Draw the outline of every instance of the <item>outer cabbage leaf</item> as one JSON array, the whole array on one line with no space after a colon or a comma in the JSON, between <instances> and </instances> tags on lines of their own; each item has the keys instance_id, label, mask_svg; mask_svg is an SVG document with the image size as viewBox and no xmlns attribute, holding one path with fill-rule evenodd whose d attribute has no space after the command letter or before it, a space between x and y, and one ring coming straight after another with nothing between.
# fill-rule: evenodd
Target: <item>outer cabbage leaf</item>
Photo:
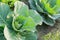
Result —
<instances>
[{"instance_id":1,"label":"outer cabbage leaf","mask_svg":"<svg viewBox=\"0 0 60 40\"><path fill-rule=\"evenodd\" d=\"M7 16L10 10L10 7L6 4L0 2L0 25L2 25L7 24L6 20L7 18Z\"/></svg>"},{"instance_id":2,"label":"outer cabbage leaf","mask_svg":"<svg viewBox=\"0 0 60 40\"><path fill-rule=\"evenodd\" d=\"M14 9L14 13L17 14L18 12L19 15L28 16L30 15L28 14L29 12L28 6L22 2L18 1L17 0L14 4L15 8Z\"/></svg>"},{"instance_id":3,"label":"outer cabbage leaf","mask_svg":"<svg viewBox=\"0 0 60 40\"><path fill-rule=\"evenodd\" d=\"M43 21L43 19L41 15L39 14L37 14L39 13L34 10L30 10L29 13L31 14L29 14L33 19L35 21L36 25L39 24L41 25Z\"/></svg>"},{"instance_id":4,"label":"outer cabbage leaf","mask_svg":"<svg viewBox=\"0 0 60 40\"><path fill-rule=\"evenodd\" d=\"M26 31L22 33L25 38L25 40L37 40L37 33L36 32Z\"/></svg>"},{"instance_id":5,"label":"outer cabbage leaf","mask_svg":"<svg viewBox=\"0 0 60 40\"><path fill-rule=\"evenodd\" d=\"M33 1L35 0L29 0L30 8L34 9L35 11L37 9L36 6L35 2Z\"/></svg>"},{"instance_id":6,"label":"outer cabbage leaf","mask_svg":"<svg viewBox=\"0 0 60 40\"><path fill-rule=\"evenodd\" d=\"M4 31L5 38L8 40L23 40L23 38L21 38L21 35L13 30L8 28L9 27L5 26Z\"/></svg>"},{"instance_id":7,"label":"outer cabbage leaf","mask_svg":"<svg viewBox=\"0 0 60 40\"><path fill-rule=\"evenodd\" d=\"M2 40L6 40L4 36L4 32L3 34L4 28L0 28L0 39ZM0 27L2 27L1 25Z\"/></svg>"},{"instance_id":8,"label":"outer cabbage leaf","mask_svg":"<svg viewBox=\"0 0 60 40\"><path fill-rule=\"evenodd\" d=\"M18 32L17 32L8 28L9 27L5 26L4 33L6 39L9 40L37 40L37 37L35 33L33 32L28 31L26 32L20 32L22 33Z\"/></svg>"},{"instance_id":9,"label":"outer cabbage leaf","mask_svg":"<svg viewBox=\"0 0 60 40\"><path fill-rule=\"evenodd\" d=\"M54 26L55 22L56 21L50 18L51 17L45 16L47 17L43 17L45 25L46 24L52 26Z\"/></svg>"}]
</instances>

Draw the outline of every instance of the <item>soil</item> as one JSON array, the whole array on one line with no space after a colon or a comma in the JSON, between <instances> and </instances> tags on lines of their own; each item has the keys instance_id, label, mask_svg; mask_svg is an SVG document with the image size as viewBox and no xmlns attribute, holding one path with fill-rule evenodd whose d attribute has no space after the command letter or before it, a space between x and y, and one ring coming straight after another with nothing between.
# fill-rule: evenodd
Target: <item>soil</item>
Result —
<instances>
[{"instance_id":1,"label":"soil","mask_svg":"<svg viewBox=\"0 0 60 40\"><path fill-rule=\"evenodd\" d=\"M58 39L56 37L56 35L58 35L60 36L60 21L56 21L56 24L53 26L52 27L45 24L41 25L42 26L38 25L37 27L38 33L38 40L51 40L56 39L54 40ZM55 37L54 38L54 36L55 36ZM58 37L59 36L57 36L57 37ZM60 39L59 38L59 40L60 40Z\"/></svg>"}]
</instances>

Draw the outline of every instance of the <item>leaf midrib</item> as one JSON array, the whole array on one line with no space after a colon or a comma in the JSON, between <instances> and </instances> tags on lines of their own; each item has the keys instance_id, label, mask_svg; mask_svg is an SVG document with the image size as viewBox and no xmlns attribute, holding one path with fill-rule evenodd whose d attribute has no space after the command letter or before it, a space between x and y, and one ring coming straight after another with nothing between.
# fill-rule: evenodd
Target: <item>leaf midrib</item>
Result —
<instances>
[{"instance_id":1,"label":"leaf midrib","mask_svg":"<svg viewBox=\"0 0 60 40\"><path fill-rule=\"evenodd\" d=\"M1 20L3 21L5 25L8 25L6 21L3 19L1 15L0 16Z\"/></svg>"}]
</instances>

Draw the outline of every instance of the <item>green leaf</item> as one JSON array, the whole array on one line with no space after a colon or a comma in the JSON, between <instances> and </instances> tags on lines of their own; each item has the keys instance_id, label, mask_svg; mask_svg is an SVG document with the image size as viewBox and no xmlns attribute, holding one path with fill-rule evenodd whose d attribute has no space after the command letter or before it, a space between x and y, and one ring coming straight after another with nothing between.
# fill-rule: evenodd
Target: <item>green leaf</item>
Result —
<instances>
[{"instance_id":1,"label":"green leaf","mask_svg":"<svg viewBox=\"0 0 60 40\"><path fill-rule=\"evenodd\" d=\"M51 16L52 15L47 15L54 20L58 19L60 16L60 14L58 14Z\"/></svg>"},{"instance_id":2,"label":"green leaf","mask_svg":"<svg viewBox=\"0 0 60 40\"><path fill-rule=\"evenodd\" d=\"M25 37L25 40L37 40L37 34L35 32L27 31L25 32L23 32L23 36Z\"/></svg>"},{"instance_id":3,"label":"green leaf","mask_svg":"<svg viewBox=\"0 0 60 40\"><path fill-rule=\"evenodd\" d=\"M42 12L44 12L42 8L38 5L38 0L34 0L34 1L36 5L37 11Z\"/></svg>"},{"instance_id":4,"label":"green leaf","mask_svg":"<svg viewBox=\"0 0 60 40\"><path fill-rule=\"evenodd\" d=\"M36 24L40 24L41 25L43 21L43 20L40 14L39 14L34 10L30 10L30 14L28 14L32 17Z\"/></svg>"},{"instance_id":5,"label":"green leaf","mask_svg":"<svg viewBox=\"0 0 60 40\"><path fill-rule=\"evenodd\" d=\"M37 40L37 37L35 33L33 32L23 32L21 36L20 33L16 32L15 31L10 29L7 27L5 27L4 32L5 38L8 40ZM23 36L22 37L22 35L23 35Z\"/></svg>"},{"instance_id":6,"label":"green leaf","mask_svg":"<svg viewBox=\"0 0 60 40\"><path fill-rule=\"evenodd\" d=\"M11 29L10 29L6 26L4 29L4 34L6 39L9 40L23 40L23 39L20 34Z\"/></svg>"},{"instance_id":7,"label":"green leaf","mask_svg":"<svg viewBox=\"0 0 60 40\"><path fill-rule=\"evenodd\" d=\"M0 28L0 39L2 40L6 40L4 36L4 33L3 32L4 28ZM1 27L1 26L0 25L0 27Z\"/></svg>"},{"instance_id":8,"label":"green leaf","mask_svg":"<svg viewBox=\"0 0 60 40\"><path fill-rule=\"evenodd\" d=\"M56 1L58 0L48 0L49 3L52 8L55 6L56 6Z\"/></svg>"},{"instance_id":9,"label":"green leaf","mask_svg":"<svg viewBox=\"0 0 60 40\"><path fill-rule=\"evenodd\" d=\"M57 0L56 3L56 5L60 7L60 0Z\"/></svg>"},{"instance_id":10,"label":"green leaf","mask_svg":"<svg viewBox=\"0 0 60 40\"><path fill-rule=\"evenodd\" d=\"M51 17L45 16L47 17L43 17L45 25L46 24L52 26L54 26L55 22L56 21L50 18Z\"/></svg>"},{"instance_id":11,"label":"green leaf","mask_svg":"<svg viewBox=\"0 0 60 40\"><path fill-rule=\"evenodd\" d=\"M31 18L33 17L27 17L22 28L20 29L25 30L32 31L36 31L35 27L36 25L33 19Z\"/></svg>"},{"instance_id":12,"label":"green leaf","mask_svg":"<svg viewBox=\"0 0 60 40\"><path fill-rule=\"evenodd\" d=\"M37 37L36 33L28 31L27 32L23 32L19 33L20 32L15 32L15 31L10 29L7 27L5 27L4 32L5 38L8 40L37 40Z\"/></svg>"},{"instance_id":13,"label":"green leaf","mask_svg":"<svg viewBox=\"0 0 60 40\"><path fill-rule=\"evenodd\" d=\"M45 6L46 11L50 14L52 15L56 14L56 13L53 8L52 9L49 3L46 3Z\"/></svg>"},{"instance_id":14,"label":"green leaf","mask_svg":"<svg viewBox=\"0 0 60 40\"><path fill-rule=\"evenodd\" d=\"M54 7L53 8L57 13L58 15L60 12L60 1L59 3L60 0L56 0L56 3Z\"/></svg>"},{"instance_id":15,"label":"green leaf","mask_svg":"<svg viewBox=\"0 0 60 40\"><path fill-rule=\"evenodd\" d=\"M41 2L44 6L44 8L48 13L48 14L52 15L56 14L56 13L52 7L51 6L48 0L44 1L46 0L41 0Z\"/></svg>"},{"instance_id":16,"label":"green leaf","mask_svg":"<svg viewBox=\"0 0 60 40\"><path fill-rule=\"evenodd\" d=\"M28 16L29 14L28 15L29 11L28 6L22 2L18 1L16 1L14 5L15 6L14 11L15 14L17 14L17 13L24 16Z\"/></svg>"},{"instance_id":17,"label":"green leaf","mask_svg":"<svg viewBox=\"0 0 60 40\"><path fill-rule=\"evenodd\" d=\"M30 8L34 9L35 10L36 10L36 6L34 0L29 0Z\"/></svg>"},{"instance_id":18,"label":"green leaf","mask_svg":"<svg viewBox=\"0 0 60 40\"><path fill-rule=\"evenodd\" d=\"M0 25L3 24L8 24L6 22L7 16L10 10L10 7L6 4L0 2Z\"/></svg>"},{"instance_id":19,"label":"green leaf","mask_svg":"<svg viewBox=\"0 0 60 40\"><path fill-rule=\"evenodd\" d=\"M12 25L14 30L19 31L20 31L21 27L23 26L26 19L26 17L24 16L19 16L21 15L18 16L13 18L13 20Z\"/></svg>"},{"instance_id":20,"label":"green leaf","mask_svg":"<svg viewBox=\"0 0 60 40\"><path fill-rule=\"evenodd\" d=\"M11 29L12 29L12 25L13 19L14 12L12 11L10 11L7 16L6 22L9 24L7 26Z\"/></svg>"}]
</instances>

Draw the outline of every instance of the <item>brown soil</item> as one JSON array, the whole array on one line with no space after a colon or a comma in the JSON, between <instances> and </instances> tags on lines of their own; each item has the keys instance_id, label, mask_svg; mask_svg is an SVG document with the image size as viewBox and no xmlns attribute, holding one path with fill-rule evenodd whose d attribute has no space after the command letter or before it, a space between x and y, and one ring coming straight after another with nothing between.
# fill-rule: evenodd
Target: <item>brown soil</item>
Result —
<instances>
[{"instance_id":1,"label":"brown soil","mask_svg":"<svg viewBox=\"0 0 60 40\"><path fill-rule=\"evenodd\" d=\"M49 26L48 26L45 24L44 24L40 26L39 25L37 26L38 34L38 40L45 40L45 39L47 40L54 40L52 39L51 39L53 35L54 37L56 33L59 32L58 35L60 35L60 21L57 21L55 25L53 27ZM46 37L50 32L50 34L51 34L49 38L46 38L48 39L44 38L46 39L43 38ZM56 40L56 39L55 38L55 40ZM59 38L59 40L60 40L60 39ZM46 36L45 36L45 35L46 35Z\"/></svg>"}]
</instances>

